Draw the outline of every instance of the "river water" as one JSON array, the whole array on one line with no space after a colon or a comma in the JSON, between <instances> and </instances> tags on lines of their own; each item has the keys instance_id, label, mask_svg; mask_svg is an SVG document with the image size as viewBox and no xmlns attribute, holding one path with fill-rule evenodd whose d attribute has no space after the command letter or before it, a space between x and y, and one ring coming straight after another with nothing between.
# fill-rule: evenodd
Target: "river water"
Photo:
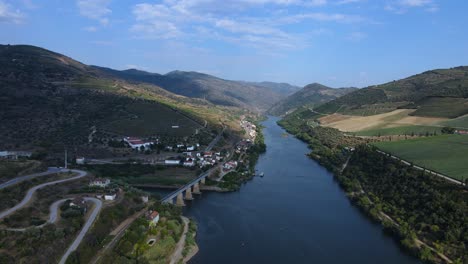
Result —
<instances>
[{"instance_id":1,"label":"river water","mask_svg":"<svg viewBox=\"0 0 468 264\"><path fill-rule=\"evenodd\" d=\"M420 263L417 259L405 254L394 240L383 232L380 226L372 222L350 203L344 193L333 179L332 175L314 161L304 155L309 152L306 144L291 136L285 137L281 135L286 132L276 124L277 118L271 117L263 123L267 152L259 158L257 169L266 173L263 178L257 177L243 186L240 191L231 193L204 193L188 203L184 211L185 215L196 219L198 226L197 242L200 248L199 252L190 262L191 264L222 263L378 263Z\"/></svg>"}]
</instances>

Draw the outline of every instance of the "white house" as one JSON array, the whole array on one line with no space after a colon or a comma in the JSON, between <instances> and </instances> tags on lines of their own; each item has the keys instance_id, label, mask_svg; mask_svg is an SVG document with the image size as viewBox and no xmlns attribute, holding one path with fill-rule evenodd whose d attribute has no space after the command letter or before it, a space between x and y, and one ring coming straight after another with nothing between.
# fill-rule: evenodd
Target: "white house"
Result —
<instances>
[{"instance_id":1,"label":"white house","mask_svg":"<svg viewBox=\"0 0 468 264\"><path fill-rule=\"evenodd\" d=\"M195 149L195 147L193 146L189 146L188 148L187 146L187 151L194 151Z\"/></svg>"},{"instance_id":2,"label":"white house","mask_svg":"<svg viewBox=\"0 0 468 264\"><path fill-rule=\"evenodd\" d=\"M235 161L232 161L225 163L224 166L225 169L229 170L237 167L237 162Z\"/></svg>"},{"instance_id":3,"label":"white house","mask_svg":"<svg viewBox=\"0 0 468 264\"><path fill-rule=\"evenodd\" d=\"M80 208L84 208L86 207L86 203L84 199L81 197L77 197L73 199L69 204L70 207Z\"/></svg>"},{"instance_id":4,"label":"white house","mask_svg":"<svg viewBox=\"0 0 468 264\"><path fill-rule=\"evenodd\" d=\"M145 148L149 148L155 142L148 141L144 141L139 138L133 137L126 137L125 136L124 141L129 144L130 147L134 149L138 149L139 150L142 146Z\"/></svg>"},{"instance_id":5,"label":"white house","mask_svg":"<svg viewBox=\"0 0 468 264\"><path fill-rule=\"evenodd\" d=\"M115 200L116 196L116 194L107 194L105 195L104 196L104 200L111 201Z\"/></svg>"},{"instance_id":6,"label":"white house","mask_svg":"<svg viewBox=\"0 0 468 264\"><path fill-rule=\"evenodd\" d=\"M166 165L180 165L180 160L178 159L166 159L165 162Z\"/></svg>"},{"instance_id":7,"label":"white house","mask_svg":"<svg viewBox=\"0 0 468 264\"><path fill-rule=\"evenodd\" d=\"M100 187L103 188L107 187L110 183L110 179L97 178L95 179L94 180L90 182L89 186L93 187L94 186Z\"/></svg>"},{"instance_id":8,"label":"white house","mask_svg":"<svg viewBox=\"0 0 468 264\"><path fill-rule=\"evenodd\" d=\"M85 157L77 157L76 160L76 164L82 165L86 163L86 161Z\"/></svg>"},{"instance_id":9,"label":"white house","mask_svg":"<svg viewBox=\"0 0 468 264\"><path fill-rule=\"evenodd\" d=\"M154 226L158 223L159 219L159 213L156 211L151 211L151 210L146 213L146 217L149 222L149 223L150 226Z\"/></svg>"},{"instance_id":10,"label":"white house","mask_svg":"<svg viewBox=\"0 0 468 264\"><path fill-rule=\"evenodd\" d=\"M195 162L194 159L190 158L188 158L184 161L183 166L190 167L191 167L195 166Z\"/></svg>"},{"instance_id":11,"label":"white house","mask_svg":"<svg viewBox=\"0 0 468 264\"><path fill-rule=\"evenodd\" d=\"M0 151L0 157L2 158L16 160L21 157L25 157L29 158L32 156L32 152L26 151Z\"/></svg>"}]
</instances>

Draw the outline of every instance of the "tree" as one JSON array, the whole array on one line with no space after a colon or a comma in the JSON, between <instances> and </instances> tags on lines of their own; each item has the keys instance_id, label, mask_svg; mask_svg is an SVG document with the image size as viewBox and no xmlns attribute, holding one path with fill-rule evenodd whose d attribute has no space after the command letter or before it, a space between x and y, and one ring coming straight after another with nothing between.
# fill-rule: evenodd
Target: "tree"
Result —
<instances>
[{"instance_id":1,"label":"tree","mask_svg":"<svg viewBox=\"0 0 468 264\"><path fill-rule=\"evenodd\" d=\"M455 128L451 127L443 127L441 131L443 134L454 134L455 132Z\"/></svg>"}]
</instances>

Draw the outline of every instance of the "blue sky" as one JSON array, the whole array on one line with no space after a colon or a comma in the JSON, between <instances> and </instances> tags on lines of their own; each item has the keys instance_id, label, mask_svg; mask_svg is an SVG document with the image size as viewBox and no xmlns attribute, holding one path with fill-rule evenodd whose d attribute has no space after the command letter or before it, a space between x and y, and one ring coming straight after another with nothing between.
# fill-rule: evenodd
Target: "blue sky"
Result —
<instances>
[{"instance_id":1,"label":"blue sky","mask_svg":"<svg viewBox=\"0 0 468 264\"><path fill-rule=\"evenodd\" d=\"M319 82L333 87L350 86L362 87L398 79L430 69L468 65L468 1L462 0L235 0L165 0L159 1L139 0L0 0L0 43L37 45L66 55L85 63L121 69L136 68L153 72L164 73L174 70L198 71L233 80L289 82L300 86L314 82Z\"/></svg>"}]
</instances>

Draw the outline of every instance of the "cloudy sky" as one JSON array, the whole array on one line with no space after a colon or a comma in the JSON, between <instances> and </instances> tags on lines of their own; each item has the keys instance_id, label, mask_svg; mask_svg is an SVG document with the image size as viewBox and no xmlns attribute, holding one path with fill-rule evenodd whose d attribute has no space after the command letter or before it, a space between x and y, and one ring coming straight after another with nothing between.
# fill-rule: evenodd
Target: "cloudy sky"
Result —
<instances>
[{"instance_id":1,"label":"cloudy sky","mask_svg":"<svg viewBox=\"0 0 468 264\"><path fill-rule=\"evenodd\" d=\"M278 81L301 85L318 82L335 87L346 86L365 86L390 81L435 68L445 68L468 64L468 1L462 0L164 0L158 1L140 0L0 0L0 43L36 45L62 53L85 63L121 69L134 68L160 73L164 73L174 70L199 71L228 79L254 81Z\"/></svg>"}]
</instances>

